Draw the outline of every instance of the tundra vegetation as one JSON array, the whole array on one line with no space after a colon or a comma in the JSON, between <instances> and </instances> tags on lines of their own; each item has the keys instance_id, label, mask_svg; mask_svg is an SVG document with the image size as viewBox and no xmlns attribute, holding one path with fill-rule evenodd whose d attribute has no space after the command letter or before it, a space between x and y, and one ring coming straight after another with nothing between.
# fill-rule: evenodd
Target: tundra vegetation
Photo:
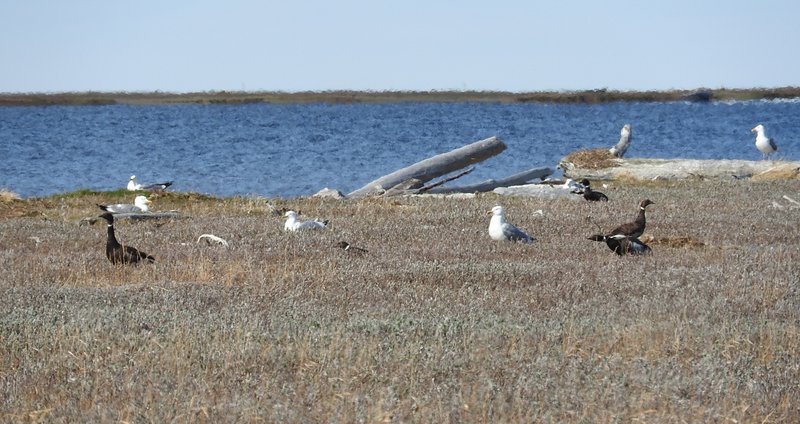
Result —
<instances>
[{"instance_id":1,"label":"tundra vegetation","mask_svg":"<svg viewBox=\"0 0 800 424\"><path fill-rule=\"evenodd\" d=\"M800 198L800 180L615 182L603 190L612 200L606 203L483 194L470 199L417 196L357 200L226 198L168 192L153 200L153 210L180 210L183 219L116 222L118 239L156 256L156 264L114 266L104 257L105 225L78 225L82 218L100 215L95 203L116 203L128 194L84 191L43 198L0 197L0 420L26 422L217 422L236 421L299 422L790 422L800 417L800 209L782 197ZM653 199L643 240L650 240L651 256L619 256L587 237L633 219L643 198ZM498 203L504 206L509 220L538 239L533 245L491 241L486 212ZM300 210L301 217L330 219L329 229L317 232L284 233L282 210ZM213 234L229 241L229 247L197 241L200 234ZM336 247L341 240L369 251L358 255Z\"/></svg>"}]
</instances>

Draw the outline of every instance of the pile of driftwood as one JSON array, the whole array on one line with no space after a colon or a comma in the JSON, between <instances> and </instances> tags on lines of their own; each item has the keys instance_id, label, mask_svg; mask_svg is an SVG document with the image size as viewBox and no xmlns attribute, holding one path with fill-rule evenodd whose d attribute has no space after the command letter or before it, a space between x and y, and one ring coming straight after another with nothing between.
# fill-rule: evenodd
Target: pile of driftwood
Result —
<instances>
[{"instance_id":1,"label":"pile of driftwood","mask_svg":"<svg viewBox=\"0 0 800 424\"><path fill-rule=\"evenodd\" d=\"M480 162L497 155L506 149L506 145L498 138L494 136L429 158L381 177L348 194L347 198L361 198L373 195L379 195L388 196L406 194L417 194L468 193L487 192L499 187L525 184L535 179L542 179L553 173L553 169L546 167L532 168L497 180L491 179L469 185L446 187L442 185L468 174L474 169L471 165ZM431 180L459 171L456 174L431 183Z\"/></svg>"},{"instance_id":2,"label":"pile of driftwood","mask_svg":"<svg viewBox=\"0 0 800 424\"><path fill-rule=\"evenodd\" d=\"M620 179L641 180L706 179L744 179L751 178L755 180L786 179L794 179L800 177L800 162L792 161L751 160L665 159L641 158L622 159L632 140L630 123L621 129L619 142L610 149L581 150L571 153L560 161L558 167L563 169L565 177L579 180L584 178L592 180L615 180Z\"/></svg>"}]
</instances>

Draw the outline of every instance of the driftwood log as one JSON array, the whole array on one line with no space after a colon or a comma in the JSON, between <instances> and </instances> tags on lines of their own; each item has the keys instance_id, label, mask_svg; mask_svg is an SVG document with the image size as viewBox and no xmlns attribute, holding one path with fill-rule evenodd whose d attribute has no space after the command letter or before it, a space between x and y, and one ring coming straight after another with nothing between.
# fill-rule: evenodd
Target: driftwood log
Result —
<instances>
[{"instance_id":1,"label":"driftwood log","mask_svg":"<svg viewBox=\"0 0 800 424\"><path fill-rule=\"evenodd\" d=\"M174 211L167 211L163 212L153 212L131 213L117 213L113 214L115 219L126 219L138 221L145 220L153 220L170 219L181 218L185 217ZM94 225L95 222L101 218L98 217L88 217L80 220L80 225Z\"/></svg>"},{"instance_id":2,"label":"driftwood log","mask_svg":"<svg viewBox=\"0 0 800 424\"><path fill-rule=\"evenodd\" d=\"M553 169L546 167L534 168L500 179L491 179L469 185L450 187L439 186L431 188L425 192L432 194L463 193L468 193L487 192L499 187L505 187L525 184L534 179L539 178L543 178L553 173Z\"/></svg>"},{"instance_id":3,"label":"driftwood log","mask_svg":"<svg viewBox=\"0 0 800 424\"><path fill-rule=\"evenodd\" d=\"M620 138L616 145L609 149L609 153L613 156L619 158L623 157L630 144L631 140L631 128L630 124L625 124L620 132Z\"/></svg>"},{"instance_id":4,"label":"driftwood log","mask_svg":"<svg viewBox=\"0 0 800 424\"><path fill-rule=\"evenodd\" d=\"M491 137L429 158L381 177L348 194L348 198L361 198L377 192L382 192L408 180L415 179L424 183L430 180L482 161L494 156L506 149L506 145L497 137Z\"/></svg>"},{"instance_id":5,"label":"driftwood log","mask_svg":"<svg viewBox=\"0 0 800 424\"><path fill-rule=\"evenodd\" d=\"M691 178L710 179L742 179L749 178L766 180L773 179L793 179L800 178L800 162L794 161L781 161L713 160L670 159L633 158L629 159L613 159L613 166L598 168L581 167L563 159L559 165L564 171L564 176L577 180L584 178L592 180L609 180L622 179L645 180L670 180Z\"/></svg>"}]
</instances>

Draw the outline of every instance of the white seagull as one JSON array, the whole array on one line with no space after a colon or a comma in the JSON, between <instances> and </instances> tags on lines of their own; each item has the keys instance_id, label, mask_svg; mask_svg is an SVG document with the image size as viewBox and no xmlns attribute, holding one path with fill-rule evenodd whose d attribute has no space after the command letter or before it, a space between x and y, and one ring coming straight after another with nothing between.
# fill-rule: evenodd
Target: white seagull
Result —
<instances>
[{"instance_id":1,"label":"white seagull","mask_svg":"<svg viewBox=\"0 0 800 424\"><path fill-rule=\"evenodd\" d=\"M135 174L129 177L129 181L127 185L127 190L132 191L144 190L147 191L159 191L166 190L174 182L170 181L159 183L148 184L146 185L137 183Z\"/></svg>"},{"instance_id":2,"label":"white seagull","mask_svg":"<svg viewBox=\"0 0 800 424\"><path fill-rule=\"evenodd\" d=\"M569 178L560 187L573 193L578 194L583 194L586 187L581 183L579 183Z\"/></svg>"},{"instance_id":3,"label":"white seagull","mask_svg":"<svg viewBox=\"0 0 800 424\"><path fill-rule=\"evenodd\" d=\"M317 219L308 221L301 221L297 220L297 212L290 210L285 213L286 219L284 226L285 231L314 230L325 229L328 222L328 220L321 221Z\"/></svg>"},{"instance_id":4,"label":"white seagull","mask_svg":"<svg viewBox=\"0 0 800 424\"><path fill-rule=\"evenodd\" d=\"M498 205L492 208L492 210L486 213L492 215L488 229L489 234L492 239L502 241L502 240L529 243L533 242L535 240L523 231L511 224L505 222L504 208Z\"/></svg>"},{"instance_id":5,"label":"white seagull","mask_svg":"<svg viewBox=\"0 0 800 424\"><path fill-rule=\"evenodd\" d=\"M755 142L755 145L758 150L762 152L764 158L768 158L770 154L778 150L777 146L772 138L768 138L765 134L765 130L764 125L760 124L755 127L751 129L751 132L756 132L757 134Z\"/></svg>"},{"instance_id":6,"label":"white seagull","mask_svg":"<svg viewBox=\"0 0 800 424\"><path fill-rule=\"evenodd\" d=\"M97 204L102 210L113 213L134 213L149 212L149 206L148 206L151 202L146 196L140 195L135 197L134 204L117 204L105 205Z\"/></svg>"}]
</instances>

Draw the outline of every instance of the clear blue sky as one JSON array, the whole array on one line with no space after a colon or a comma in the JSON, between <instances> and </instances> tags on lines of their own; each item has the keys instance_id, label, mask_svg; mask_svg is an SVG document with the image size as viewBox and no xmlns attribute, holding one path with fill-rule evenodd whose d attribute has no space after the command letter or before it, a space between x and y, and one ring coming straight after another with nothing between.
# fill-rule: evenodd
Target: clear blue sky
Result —
<instances>
[{"instance_id":1,"label":"clear blue sky","mask_svg":"<svg viewBox=\"0 0 800 424\"><path fill-rule=\"evenodd\" d=\"M152 91L181 92L227 90L311 91L344 89L363 90L493 90L514 92L605 88L623 90L800 86L800 0L666 1L564 1L308 0L260 1L236 0L214 1L148 0L126 1L0 0L0 92L125 91Z\"/></svg>"}]
</instances>

